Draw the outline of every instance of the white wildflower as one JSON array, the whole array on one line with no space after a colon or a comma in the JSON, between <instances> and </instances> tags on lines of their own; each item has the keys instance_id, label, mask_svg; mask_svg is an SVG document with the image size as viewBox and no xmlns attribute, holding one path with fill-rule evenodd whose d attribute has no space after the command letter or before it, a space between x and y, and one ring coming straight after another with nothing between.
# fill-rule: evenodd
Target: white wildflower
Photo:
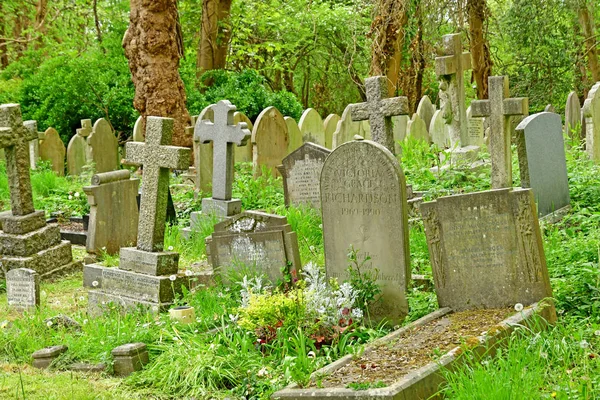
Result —
<instances>
[{"instance_id":1,"label":"white wildflower","mask_svg":"<svg viewBox=\"0 0 600 400\"><path fill-rule=\"evenodd\" d=\"M80 296L79 299L79 301L84 301L85 299L85 297L84 296Z\"/></svg>"},{"instance_id":2,"label":"white wildflower","mask_svg":"<svg viewBox=\"0 0 600 400\"><path fill-rule=\"evenodd\" d=\"M175 281L177 278L178 277L174 274L169 277L169 278L171 281Z\"/></svg>"},{"instance_id":3,"label":"white wildflower","mask_svg":"<svg viewBox=\"0 0 600 400\"><path fill-rule=\"evenodd\" d=\"M514 307L515 311L520 312L524 309L524 308L523 304L519 303L516 303Z\"/></svg>"},{"instance_id":4,"label":"white wildflower","mask_svg":"<svg viewBox=\"0 0 600 400\"><path fill-rule=\"evenodd\" d=\"M229 318L233 323L237 322L237 321L239 317L238 315L229 314Z\"/></svg>"},{"instance_id":5,"label":"white wildflower","mask_svg":"<svg viewBox=\"0 0 600 400\"><path fill-rule=\"evenodd\" d=\"M50 320L48 320L46 324L47 324L48 327L51 327L53 324L54 323Z\"/></svg>"},{"instance_id":6,"label":"white wildflower","mask_svg":"<svg viewBox=\"0 0 600 400\"><path fill-rule=\"evenodd\" d=\"M310 351L307 353L307 357L310 358L315 358L316 356L315 352L314 351Z\"/></svg>"},{"instance_id":7,"label":"white wildflower","mask_svg":"<svg viewBox=\"0 0 600 400\"><path fill-rule=\"evenodd\" d=\"M179 339L179 337L175 336L171 339L173 339L173 341L178 341Z\"/></svg>"},{"instance_id":8,"label":"white wildflower","mask_svg":"<svg viewBox=\"0 0 600 400\"><path fill-rule=\"evenodd\" d=\"M173 251L173 246L169 246L168 249L168 251Z\"/></svg>"},{"instance_id":9,"label":"white wildflower","mask_svg":"<svg viewBox=\"0 0 600 400\"><path fill-rule=\"evenodd\" d=\"M268 375L268 371L266 367L264 367L260 369L257 374L258 377L263 377Z\"/></svg>"},{"instance_id":10,"label":"white wildflower","mask_svg":"<svg viewBox=\"0 0 600 400\"><path fill-rule=\"evenodd\" d=\"M361 320L363 316L363 312L362 310L358 308L354 308L351 313L352 317L355 321Z\"/></svg>"},{"instance_id":11,"label":"white wildflower","mask_svg":"<svg viewBox=\"0 0 600 400\"><path fill-rule=\"evenodd\" d=\"M88 323L88 319L84 319L83 322L84 325Z\"/></svg>"},{"instance_id":12,"label":"white wildflower","mask_svg":"<svg viewBox=\"0 0 600 400\"><path fill-rule=\"evenodd\" d=\"M600 330L596 330L594 333L595 336L600 336Z\"/></svg>"},{"instance_id":13,"label":"white wildflower","mask_svg":"<svg viewBox=\"0 0 600 400\"><path fill-rule=\"evenodd\" d=\"M93 287L97 287L99 284L99 282L97 281L93 281L92 284Z\"/></svg>"},{"instance_id":14,"label":"white wildflower","mask_svg":"<svg viewBox=\"0 0 600 400\"><path fill-rule=\"evenodd\" d=\"M79 192L75 192L74 196L77 198L80 197L80 193Z\"/></svg>"},{"instance_id":15,"label":"white wildflower","mask_svg":"<svg viewBox=\"0 0 600 400\"><path fill-rule=\"evenodd\" d=\"M73 198L72 194L71 196L70 194L68 197L69 200L72 200Z\"/></svg>"},{"instance_id":16,"label":"white wildflower","mask_svg":"<svg viewBox=\"0 0 600 400\"><path fill-rule=\"evenodd\" d=\"M540 357L544 359L547 359L548 357L548 353L544 352L540 352Z\"/></svg>"},{"instance_id":17,"label":"white wildflower","mask_svg":"<svg viewBox=\"0 0 600 400\"><path fill-rule=\"evenodd\" d=\"M193 271L189 270L186 270L185 273L186 276L191 276L193 275Z\"/></svg>"},{"instance_id":18,"label":"white wildflower","mask_svg":"<svg viewBox=\"0 0 600 400\"><path fill-rule=\"evenodd\" d=\"M579 347L583 349L585 349L589 348L589 344L586 340L582 340L579 344Z\"/></svg>"}]
</instances>

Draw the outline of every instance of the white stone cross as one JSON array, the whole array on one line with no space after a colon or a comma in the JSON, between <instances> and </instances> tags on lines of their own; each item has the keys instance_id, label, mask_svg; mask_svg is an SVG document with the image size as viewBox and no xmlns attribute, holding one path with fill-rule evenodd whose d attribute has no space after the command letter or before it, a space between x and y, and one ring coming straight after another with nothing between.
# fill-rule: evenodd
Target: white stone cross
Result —
<instances>
[{"instance_id":1,"label":"white stone cross","mask_svg":"<svg viewBox=\"0 0 600 400\"><path fill-rule=\"evenodd\" d=\"M194 140L203 143L213 142L213 165L212 198L220 200L231 200L232 194L232 188L234 173L234 151L233 144L239 146L243 146L251 136L251 132L247 129L247 125L244 121L234 125L233 119L236 107L227 100L222 100L212 107L214 114L214 123L209 120L198 120L195 126L194 133Z\"/></svg>"},{"instance_id":2,"label":"white stone cross","mask_svg":"<svg viewBox=\"0 0 600 400\"><path fill-rule=\"evenodd\" d=\"M351 120L356 121L369 120L370 128L373 140L378 143L384 146L394 154L395 150L393 134L392 116L405 115L409 115L408 99L405 97L397 97L391 98L387 97L387 78L384 76L376 76L365 79L367 102L350 105Z\"/></svg>"},{"instance_id":3,"label":"white stone cross","mask_svg":"<svg viewBox=\"0 0 600 400\"><path fill-rule=\"evenodd\" d=\"M492 189L496 189L512 187L511 127L510 120L510 116L526 116L528 113L528 98L509 98L509 82L507 76L490 76L488 80L489 96L489 100L476 100L471 103L472 117L489 117L490 133L489 141L491 162L491 177Z\"/></svg>"},{"instance_id":4,"label":"white stone cross","mask_svg":"<svg viewBox=\"0 0 600 400\"><path fill-rule=\"evenodd\" d=\"M170 169L188 169L191 159L191 149L169 145L172 139L174 122L172 118L151 117L147 118L145 142L126 142L126 164L143 164L143 179L138 230L137 249L150 252L163 250L168 194Z\"/></svg>"},{"instance_id":5,"label":"white stone cross","mask_svg":"<svg viewBox=\"0 0 600 400\"><path fill-rule=\"evenodd\" d=\"M0 107L0 148L5 149L6 167L10 191L11 209L13 216L22 216L35 212L32 196L32 192L29 169L29 153L28 142L33 139L37 138L37 129L27 129L23 124L20 106L17 104L5 104Z\"/></svg>"}]
</instances>

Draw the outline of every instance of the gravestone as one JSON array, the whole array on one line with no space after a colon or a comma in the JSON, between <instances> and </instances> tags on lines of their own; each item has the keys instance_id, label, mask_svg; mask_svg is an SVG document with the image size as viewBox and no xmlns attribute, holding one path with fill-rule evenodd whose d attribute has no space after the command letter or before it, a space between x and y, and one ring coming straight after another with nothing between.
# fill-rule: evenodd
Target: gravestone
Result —
<instances>
[{"instance_id":1,"label":"gravestone","mask_svg":"<svg viewBox=\"0 0 600 400\"><path fill-rule=\"evenodd\" d=\"M430 139L428 131L425 122L418 114L414 113L411 120L409 121L407 126L408 134L407 136L417 140L423 141L430 144Z\"/></svg>"},{"instance_id":2,"label":"gravestone","mask_svg":"<svg viewBox=\"0 0 600 400\"><path fill-rule=\"evenodd\" d=\"M194 141L193 143L197 181L197 189L204 193L209 193L212 191L213 169L213 143L205 143L205 144ZM214 113L213 109L214 105L213 103L202 110L198 117L194 120L192 119L193 125L192 134L193 136L193 130L199 121L205 120L210 122L214 122Z\"/></svg>"},{"instance_id":3,"label":"gravestone","mask_svg":"<svg viewBox=\"0 0 600 400\"><path fill-rule=\"evenodd\" d=\"M524 140L517 141L523 145L518 148L521 183L522 188L532 188L538 211L538 216L542 217L558 211L570 205L569 187L566 162L561 118L558 114L544 112L526 117L516 128L517 135L524 136Z\"/></svg>"},{"instance_id":4,"label":"gravestone","mask_svg":"<svg viewBox=\"0 0 600 400\"><path fill-rule=\"evenodd\" d=\"M36 271L42 278L56 273L73 270L81 264L72 261L71 244L67 241L61 241L60 232L58 224L46 224L45 212L34 210L29 169L29 161L28 142L38 136L37 132L24 127L21 116L20 106L16 104L5 104L0 107L0 148L5 149L6 161L6 169L9 183L11 210L0 213L0 257L4 273L13 269L24 268Z\"/></svg>"},{"instance_id":5,"label":"gravestone","mask_svg":"<svg viewBox=\"0 0 600 400\"><path fill-rule=\"evenodd\" d=\"M511 142L512 132L510 116L524 116L528 114L528 98L509 98L509 89L508 76L490 76L488 80L489 100L473 100L471 106L473 117L485 117L489 120L490 130L490 138L489 149L491 161L491 181L493 189L512 187L512 169Z\"/></svg>"},{"instance_id":6,"label":"gravestone","mask_svg":"<svg viewBox=\"0 0 600 400\"><path fill-rule=\"evenodd\" d=\"M118 170L109 172L93 175L90 186L84 187L90 207L90 212L87 236L86 249L88 253L97 254L103 251L109 254L117 254L121 247L135 246L137 238L138 216L138 209L136 200L139 184L139 179L130 179L130 170Z\"/></svg>"},{"instance_id":7,"label":"gravestone","mask_svg":"<svg viewBox=\"0 0 600 400\"><path fill-rule=\"evenodd\" d=\"M532 190L507 188L469 194L441 197L434 201L421 204L420 208L423 218L439 307L449 307L456 311L470 309L512 307L517 303L528 305L552 296Z\"/></svg>"},{"instance_id":8,"label":"gravestone","mask_svg":"<svg viewBox=\"0 0 600 400\"><path fill-rule=\"evenodd\" d=\"M75 135L71 139L67 147L67 174L73 176L79 176L83 171L84 166L90 161L91 154L91 150L86 140L92 131L91 120L87 119L81 121L82 128L78 129Z\"/></svg>"},{"instance_id":9,"label":"gravestone","mask_svg":"<svg viewBox=\"0 0 600 400\"><path fill-rule=\"evenodd\" d=\"M325 146L325 134L323 121L318 112L312 108L308 108L303 113L298 124L302 137L303 143L311 142L321 146Z\"/></svg>"},{"instance_id":10,"label":"gravestone","mask_svg":"<svg viewBox=\"0 0 600 400\"><path fill-rule=\"evenodd\" d=\"M289 143L288 146L288 154L294 151L300 147L303 143L302 134L299 127L294 118L287 116L284 118L288 132Z\"/></svg>"},{"instance_id":11,"label":"gravestone","mask_svg":"<svg viewBox=\"0 0 600 400\"><path fill-rule=\"evenodd\" d=\"M548 104L548 106L547 104L544 110L544 112L556 113L556 110L552 104Z\"/></svg>"},{"instance_id":12,"label":"gravestone","mask_svg":"<svg viewBox=\"0 0 600 400\"><path fill-rule=\"evenodd\" d=\"M467 115L468 135L470 143L476 146L480 147L484 145L485 118L481 117L472 117L471 107L467 107Z\"/></svg>"},{"instance_id":13,"label":"gravestone","mask_svg":"<svg viewBox=\"0 0 600 400\"><path fill-rule=\"evenodd\" d=\"M220 223L216 224L212 235L206 238L207 256L211 263L214 273L221 276L226 282L231 270L237 270L239 274L250 275L256 273L265 275L274 283L282 280L285 271L295 278L301 267L298 245L297 236L288 223L286 217L254 211L246 211Z\"/></svg>"},{"instance_id":14,"label":"gravestone","mask_svg":"<svg viewBox=\"0 0 600 400\"><path fill-rule=\"evenodd\" d=\"M404 141L408 134L408 128L410 120L409 115L401 115L392 117L393 129L393 135L395 147L395 154L401 154L401 147L400 143Z\"/></svg>"},{"instance_id":15,"label":"gravestone","mask_svg":"<svg viewBox=\"0 0 600 400\"><path fill-rule=\"evenodd\" d=\"M89 291L89 314L94 315L103 312L108 304L112 303L124 309L141 308L154 312L162 311L172 305L176 295L189 283L189 279L178 273L179 253L163 251L169 181L171 169L185 169L190 165L191 153L189 149L170 145L172 139L174 122L171 118L147 117L145 142L127 142L126 147L127 164L143 165L143 185L136 247L123 247L120 251L120 263L118 268L109 268L94 264L86 265L84 271L84 281L89 281L86 276L92 275L97 277L95 289Z\"/></svg>"},{"instance_id":16,"label":"gravestone","mask_svg":"<svg viewBox=\"0 0 600 400\"><path fill-rule=\"evenodd\" d=\"M142 142L144 141L143 128L143 118L141 115L136 121L134 125L133 132L132 140L136 142Z\"/></svg>"},{"instance_id":17,"label":"gravestone","mask_svg":"<svg viewBox=\"0 0 600 400\"><path fill-rule=\"evenodd\" d=\"M283 159L282 164L278 168L283 178L285 201L286 206L291 206L309 205L320 210L320 181L321 171L325 160L331 151L327 148L308 142Z\"/></svg>"},{"instance_id":18,"label":"gravestone","mask_svg":"<svg viewBox=\"0 0 600 400\"><path fill-rule=\"evenodd\" d=\"M6 286L8 306L20 311L33 308L38 307L40 303L40 295L39 276L37 272L33 270L25 268L10 269L6 274Z\"/></svg>"},{"instance_id":19,"label":"gravestone","mask_svg":"<svg viewBox=\"0 0 600 400\"><path fill-rule=\"evenodd\" d=\"M65 155L66 151L65 146L58 133L54 128L50 127L45 132L43 135L43 140L40 141L39 148L39 155L41 160L50 162L53 171L59 176L64 176L65 164Z\"/></svg>"},{"instance_id":20,"label":"gravestone","mask_svg":"<svg viewBox=\"0 0 600 400\"><path fill-rule=\"evenodd\" d=\"M235 161L236 163L240 162L251 163L253 154L251 141L247 141L245 145L239 146L234 146ZM252 131L253 125L249 118L244 114L236 111L234 114L233 124L236 125L242 122L246 123L248 130Z\"/></svg>"},{"instance_id":21,"label":"gravestone","mask_svg":"<svg viewBox=\"0 0 600 400\"><path fill-rule=\"evenodd\" d=\"M448 131L448 126L444 119L442 110L436 110L432 118L431 123L429 128L429 132L431 139L432 143L436 144L440 149L445 149L450 147L450 139Z\"/></svg>"},{"instance_id":22,"label":"gravestone","mask_svg":"<svg viewBox=\"0 0 600 400\"><path fill-rule=\"evenodd\" d=\"M368 120L373 141L381 144L392 152L396 151L394 140L393 129L391 117L401 115L406 115L409 113L408 106L408 99L405 97L388 98L387 78L384 76L376 76L365 79L365 85L367 101L368 102L350 105L351 113L351 117L353 121L361 121Z\"/></svg>"},{"instance_id":23,"label":"gravestone","mask_svg":"<svg viewBox=\"0 0 600 400\"><path fill-rule=\"evenodd\" d=\"M348 105L342 114L334 132L332 142L332 149L334 149L342 144L353 140L356 135L366 138L368 137L367 130L368 130L370 136L370 130L368 127L368 121L352 121L351 114L352 105Z\"/></svg>"},{"instance_id":24,"label":"gravestone","mask_svg":"<svg viewBox=\"0 0 600 400\"><path fill-rule=\"evenodd\" d=\"M429 97L426 95L421 98L418 105L416 112L419 116L425 123L427 129L428 131L431 124L431 121L436 110L436 107L432 103Z\"/></svg>"},{"instance_id":25,"label":"gravestone","mask_svg":"<svg viewBox=\"0 0 600 400\"><path fill-rule=\"evenodd\" d=\"M583 110L583 115L585 119L586 141L586 150L590 158L596 162L600 161L600 86L600 82L597 82L588 93L588 96L584 103Z\"/></svg>"},{"instance_id":26,"label":"gravestone","mask_svg":"<svg viewBox=\"0 0 600 400\"><path fill-rule=\"evenodd\" d=\"M436 66L436 74L440 80L440 109L445 110L445 114L449 113L451 117L446 119L448 123L448 129L451 147L463 147L476 144L470 142L467 130L466 108L465 101L464 78L464 72L471 69L471 60L470 53L462 51L462 34L450 34L442 36L442 49L443 55L435 58Z\"/></svg>"},{"instance_id":27,"label":"gravestone","mask_svg":"<svg viewBox=\"0 0 600 400\"><path fill-rule=\"evenodd\" d=\"M324 127L325 137L325 147L331 150L333 143L333 136L336 129L337 125L341 118L338 114L329 114L325 119L323 123Z\"/></svg>"},{"instance_id":28,"label":"gravestone","mask_svg":"<svg viewBox=\"0 0 600 400\"><path fill-rule=\"evenodd\" d=\"M29 141L28 144L29 151L30 169L35 170L37 167L37 163L39 160L39 138L40 134L37 130L37 121L33 120L24 121L24 126L30 131L31 137L36 137ZM2 154L2 158L5 156Z\"/></svg>"},{"instance_id":29,"label":"gravestone","mask_svg":"<svg viewBox=\"0 0 600 400\"><path fill-rule=\"evenodd\" d=\"M277 166L281 164L281 161L288 153L289 140L287 126L283 116L276 108L271 106L262 111L257 118L253 128L251 141L253 146L253 169L255 177L262 175L264 167L268 173L274 176L278 176Z\"/></svg>"},{"instance_id":30,"label":"gravestone","mask_svg":"<svg viewBox=\"0 0 600 400\"><path fill-rule=\"evenodd\" d=\"M569 138L573 138L573 131L577 129L577 127L581 127L581 107L578 95L575 91L571 91L568 96L565 108L565 136Z\"/></svg>"},{"instance_id":31,"label":"gravestone","mask_svg":"<svg viewBox=\"0 0 600 400\"><path fill-rule=\"evenodd\" d=\"M95 173L100 173L113 171L119 169L118 141L111 126L104 118L100 118L93 126L93 131L87 139L87 142L90 148L90 160L95 164Z\"/></svg>"},{"instance_id":32,"label":"gravestone","mask_svg":"<svg viewBox=\"0 0 600 400\"><path fill-rule=\"evenodd\" d=\"M377 280L382 290L382 298L372 311L372 316L388 318L395 323L402 320L409 310L405 294L410 276L410 259L408 235L407 198L406 184L403 172L398 161L388 149L375 142L360 140L346 143L336 148L326 160L321 173L321 202L323 221L323 235L327 276L337 278L340 282L349 278L347 271L349 250L352 246L357 251L360 260L370 257L364 268L378 269Z\"/></svg>"}]
</instances>

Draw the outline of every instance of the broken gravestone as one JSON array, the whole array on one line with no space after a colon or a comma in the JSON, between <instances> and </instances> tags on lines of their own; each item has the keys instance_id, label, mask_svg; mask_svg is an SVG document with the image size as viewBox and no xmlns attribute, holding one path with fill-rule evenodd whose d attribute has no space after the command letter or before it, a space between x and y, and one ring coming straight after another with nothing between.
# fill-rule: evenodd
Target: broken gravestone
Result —
<instances>
[{"instance_id":1,"label":"broken gravestone","mask_svg":"<svg viewBox=\"0 0 600 400\"><path fill-rule=\"evenodd\" d=\"M8 306L20 311L37 307L40 303L40 299L39 276L36 271L25 268L10 269L6 274L6 286Z\"/></svg>"}]
</instances>

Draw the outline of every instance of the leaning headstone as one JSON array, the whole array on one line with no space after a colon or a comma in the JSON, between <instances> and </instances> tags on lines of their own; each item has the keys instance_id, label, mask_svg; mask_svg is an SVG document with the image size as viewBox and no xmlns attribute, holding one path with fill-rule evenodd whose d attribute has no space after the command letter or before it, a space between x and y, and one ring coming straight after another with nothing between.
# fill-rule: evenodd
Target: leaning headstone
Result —
<instances>
[{"instance_id":1,"label":"leaning headstone","mask_svg":"<svg viewBox=\"0 0 600 400\"><path fill-rule=\"evenodd\" d=\"M253 155L251 141L247 141L246 145L238 146L234 146L235 160L236 163L241 162L247 162L251 163ZM236 111L234 114L233 124L236 125L242 122L246 123L248 129L252 132L253 124L248 117L244 114Z\"/></svg>"},{"instance_id":2,"label":"leaning headstone","mask_svg":"<svg viewBox=\"0 0 600 400\"><path fill-rule=\"evenodd\" d=\"M521 183L522 188L532 188L537 206L539 218L557 212L570 205L569 187L562 129L561 117L557 114L544 112L526 117L516 128L517 135L523 135L525 139L517 142L524 145L518 148Z\"/></svg>"},{"instance_id":3,"label":"leaning headstone","mask_svg":"<svg viewBox=\"0 0 600 400\"><path fill-rule=\"evenodd\" d=\"M489 149L491 161L491 181L493 189L512 187L512 170L511 141L512 133L510 116L522 116L528 115L528 98L509 98L509 91L508 76L490 76L488 80L489 100L474 100L471 104L473 117L485 117L489 120L490 128L490 138Z\"/></svg>"},{"instance_id":4,"label":"leaning headstone","mask_svg":"<svg viewBox=\"0 0 600 400\"><path fill-rule=\"evenodd\" d=\"M368 120L373 141L385 146L391 153L396 151L394 140L391 117L401 115L406 115L409 113L408 106L408 99L405 97L388 98L387 76L376 76L365 79L365 85L367 100L368 102L350 105L351 113L351 117L353 121L363 121Z\"/></svg>"},{"instance_id":5,"label":"leaning headstone","mask_svg":"<svg viewBox=\"0 0 600 400\"><path fill-rule=\"evenodd\" d=\"M81 120L82 128L78 129L75 135L71 139L67 147L67 174L73 176L79 176L83 171L84 167L88 162L91 155L91 150L86 140L92 131L91 120L87 119L85 120Z\"/></svg>"},{"instance_id":6,"label":"leaning headstone","mask_svg":"<svg viewBox=\"0 0 600 400\"><path fill-rule=\"evenodd\" d=\"M71 243L61 240L58 224L46 224L45 212L34 210L29 169L29 161L28 142L37 136L38 133L24 127L21 117L20 106L15 104L0 105L0 148L5 149L6 159L6 169L8 178L10 193L11 210L0 213L0 258L4 272L14 269L25 268L36 271L42 278L60 272L73 270L81 264L72 261Z\"/></svg>"},{"instance_id":7,"label":"leaning headstone","mask_svg":"<svg viewBox=\"0 0 600 400\"><path fill-rule=\"evenodd\" d=\"M432 118L431 123L429 128L429 132L432 142L437 145L441 149L445 149L450 147L450 139L448 130L448 126L445 122L442 110L436 110Z\"/></svg>"},{"instance_id":8,"label":"leaning headstone","mask_svg":"<svg viewBox=\"0 0 600 400\"><path fill-rule=\"evenodd\" d=\"M25 268L10 269L6 274L6 286L8 306L21 311L34 308L40 305L40 297L39 276L37 272L33 270Z\"/></svg>"},{"instance_id":9,"label":"leaning headstone","mask_svg":"<svg viewBox=\"0 0 600 400\"><path fill-rule=\"evenodd\" d=\"M37 167L37 163L39 160L39 133L37 130L37 121L33 120L24 121L24 126L31 132L32 138L35 134L35 138L28 142L30 161L30 169L35 170Z\"/></svg>"},{"instance_id":10,"label":"leaning headstone","mask_svg":"<svg viewBox=\"0 0 600 400\"><path fill-rule=\"evenodd\" d=\"M288 154L294 151L300 147L303 143L302 134L297 123L294 118L287 116L284 118L288 132L289 143L288 146Z\"/></svg>"},{"instance_id":11,"label":"leaning headstone","mask_svg":"<svg viewBox=\"0 0 600 400\"><path fill-rule=\"evenodd\" d=\"M143 128L143 118L141 115L136 121L134 125L133 131L133 135L132 140L136 142L142 142L144 141Z\"/></svg>"},{"instance_id":12,"label":"leaning headstone","mask_svg":"<svg viewBox=\"0 0 600 400\"><path fill-rule=\"evenodd\" d=\"M295 277L301 267L297 236L288 223L286 217L254 211L246 211L220 223L216 224L212 235L206 238L206 248L214 273L226 280L230 277L232 271L245 275L261 274L267 276L272 283L283 281L284 273Z\"/></svg>"},{"instance_id":13,"label":"leaning headstone","mask_svg":"<svg viewBox=\"0 0 600 400\"><path fill-rule=\"evenodd\" d=\"M137 247L123 247L120 251L120 262L118 268L109 268L94 264L86 265L84 272L98 276L98 280L91 284L97 288L89 291L89 313L93 315L103 312L108 304L112 303L126 310L141 308L154 312L162 311L172 305L177 295L189 281L184 275L178 275L179 253L163 251L170 169L185 169L190 165L191 153L189 149L170 145L172 139L174 122L171 118L147 117L145 142L127 142L126 147L127 164L143 165L143 182L141 204L138 226Z\"/></svg>"},{"instance_id":14,"label":"leaning headstone","mask_svg":"<svg viewBox=\"0 0 600 400\"><path fill-rule=\"evenodd\" d=\"M50 162L52 170L59 176L64 176L65 164L65 155L66 151L65 146L58 133L54 128L50 127L45 132L43 136L44 138L39 145L39 155L41 160Z\"/></svg>"},{"instance_id":15,"label":"leaning headstone","mask_svg":"<svg viewBox=\"0 0 600 400\"><path fill-rule=\"evenodd\" d=\"M423 218L439 307L449 307L456 311L471 309L512 307L519 302L526 306L552 296L540 230L531 189L516 189L508 188L475 193L443 197L421 204L420 208Z\"/></svg>"},{"instance_id":16,"label":"leaning headstone","mask_svg":"<svg viewBox=\"0 0 600 400\"><path fill-rule=\"evenodd\" d=\"M320 210L320 181L321 171L325 160L331 151L327 148L308 142L283 159L282 164L278 168L283 178L285 201L286 206L293 206L308 205Z\"/></svg>"},{"instance_id":17,"label":"leaning headstone","mask_svg":"<svg viewBox=\"0 0 600 400\"><path fill-rule=\"evenodd\" d=\"M138 209L136 200L139 184L139 179L130 179L130 170L118 170L94 175L91 180L91 186L84 187L90 207L90 212L87 236L86 249L88 253L97 254L103 251L109 254L117 254L121 247L135 246L137 238L138 218Z\"/></svg>"},{"instance_id":18,"label":"leaning headstone","mask_svg":"<svg viewBox=\"0 0 600 400\"><path fill-rule=\"evenodd\" d=\"M271 106L262 111L257 118L253 128L251 141L253 146L253 164L254 176L260 176L266 167L267 172L274 176L278 176L277 166L281 164L281 160L288 154L289 139L287 127L284 117L276 108Z\"/></svg>"},{"instance_id":19,"label":"leaning headstone","mask_svg":"<svg viewBox=\"0 0 600 400\"><path fill-rule=\"evenodd\" d=\"M332 142L332 149L334 149L342 144L353 140L356 135L366 138L367 134L365 128L368 127L368 121L352 121L351 114L352 105L348 105L342 114L334 132Z\"/></svg>"},{"instance_id":20,"label":"leaning headstone","mask_svg":"<svg viewBox=\"0 0 600 400\"><path fill-rule=\"evenodd\" d=\"M90 148L90 159L94 164L96 173L100 173L113 171L119 169L118 141L111 126L104 118L100 118L93 126L93 131L87 139L87 142Z\"/></svg>"},{"instance_id":21,"label":"leaning headstone","mask_svg":"<svg viewBox=\"0 0 600 400\"><path fill-rule=\"evenodd\" d=\"M325 132L322 118L317 111L311 108L307 108L303 113L298 124L302 137L303 143L311 142L321 146L325 146Z\"/></svg>"},{"instance_id":22,"label":"leaning headstone","mask_svg":"<svg viewBox=\"0 0 600 400\"><path fill-rule=\"evenodd\" d=\"M472 117L471 107L467 107L467 116L468 132L469 142L476 146L482 147L484 143L485 122L485 118L481 117Z\"/></svg>"},{"instance_id":23,"label":"leaning headstone","mask_svg":"<svg viewBox=\"0 0 600 400\"><path fill-rule=\"evenodd\" d=\"M428 130L430 125L434 114L436 110L436 108L432 103L429 97L426 95L421 98L417 107L416 114L422 119L425 123Z\"/></svg>"},{"instance_id":24,"label":"leaning headstone","mask_svg":"<svg viewBox=\"0 0 600 400\"><path fill-rule=\"evenodd\" d=\"M548 104L548 106L547 104L544 110L544 112L556 113L556 110L552 104Z\"/></svg>"},{"instance_id":25,"label":"leaning headstone","mask_svg":"<svg viewBox=\"0 0 600 400\"><path fill-rule=\"evenodd\" d=\"M372 311L372 315L380 318L386 317L395 322L401 321L408 312L408 304L405 294L410 276L410 259L408 235L407 198L406 185L403 172L398 161L390 151L380 144L369 141L358 140L341 145L335 149L326 160L321 173L321 202L323 221L323 235L327 275L340 281L348 279L348 252L353 247L358 253L359 261L369 258L364 267L370 270L377 269L377 282L382 288L382 298Z\"/></svg>"},{"instance_id":26,"label":"leaning headstone","mask_svg":"<svg viewBox=\"0 0 600 400\"><path fill-rule=\"evenodd\" d=\"M577 129L578 126L581 127L581 107L577 93L575 91L571 91L568 96L565 108L565 136L569 138L573 138L573 131Z\"/></svg>"},{"instance_id":27,"label":"leaning headstone","mask_svg":"<svg viewBox=\"0 0 600 400\"><path fill-rule=\"evenodd\" d=\"M583 110L583 115L585 119L586 141L586 150L590 158L596 162L600 161L600 86L600 82L597 82L588 93L588 96L584 103Z\"/></svg>"},{"instance_id":28,"label":"leaning headstone","mask_svg":"<svg viewBox=\"0 0 600 400\"><path fill-rule=\"evenodd\" d=\"M337 127L337 125L341 118L338 114L329 114L323 122L325 135L325 147L331 150L333 143L333 135Z\"/></svg>"},{"instance_id":29,"label":"leaning headstone","mask_svg":"<svg viewBox=\"0 0 600 400\"><path fill-rule=\"evenodd\" d=\"M424 121L418 114L414 113L411 120L408 123L407 129L408 133L407 137L409 137L415 140L423 141L426 143L430 143L430 138L427 127Z\"/></svg>"}]
</instances>

